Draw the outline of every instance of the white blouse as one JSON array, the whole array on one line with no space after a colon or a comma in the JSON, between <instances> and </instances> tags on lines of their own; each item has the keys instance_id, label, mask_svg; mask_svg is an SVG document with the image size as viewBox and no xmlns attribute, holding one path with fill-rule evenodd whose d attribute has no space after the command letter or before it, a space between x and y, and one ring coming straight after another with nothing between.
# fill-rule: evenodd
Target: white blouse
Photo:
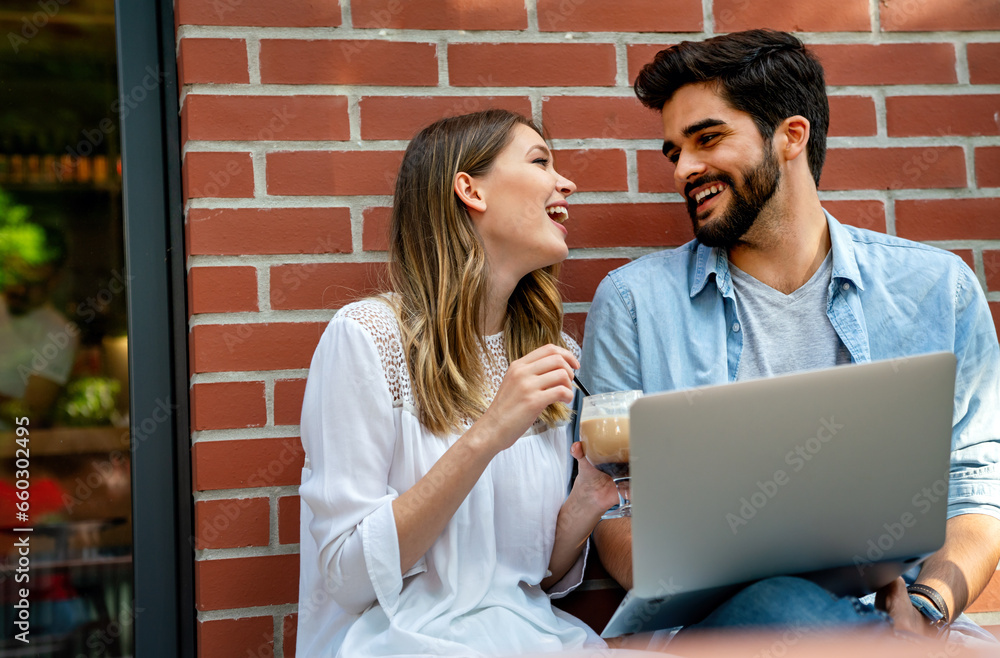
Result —
<instances>
[{"instance_id":1,"label":"white blouse","mask_svg":"<svg viewBox=\"0 0 1000 658\"><path fill-rule=\"evenodd\" d=\"M311 658L326 656L498 656L605 645L587 625L551 605L549 598L565 595L580 583L587 550L568 575L546 594L538 585L546 575L554 540L557 515L567 493L572 464L568 425L549 429L539 422L511 447L497 454L428 552L407 573L400 573L400 554L391 501L414 485L461 435L435 436L421 425L416 414L396 318L389 307L377 300L367 300L344 307L328 325L314 354L306 387L301 420L301 436L306 455L301 487L300 585L296 655ZM491 402L508 366L501 335L486 337L489 355L482 357L488 386L485 398ZM580 347L565 335L566 343L578 356Z\"/></svg>"}]
</instances>

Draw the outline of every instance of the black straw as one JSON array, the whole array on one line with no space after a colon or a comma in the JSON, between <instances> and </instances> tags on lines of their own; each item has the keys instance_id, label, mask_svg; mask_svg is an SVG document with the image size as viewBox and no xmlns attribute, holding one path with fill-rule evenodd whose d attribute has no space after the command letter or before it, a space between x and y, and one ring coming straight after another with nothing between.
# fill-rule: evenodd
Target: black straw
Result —
<instances>
[{"instance_id":1,"label":"black straw","mask_svg":"<svg viewBox=\"0 0 1000 658\"><path fill-rule=\"evenodd\" d=\"M576 375L575 373L573 380L576 385L586 397L591 395L587 389L582 383Z\"/></svg>"}]
</instances>

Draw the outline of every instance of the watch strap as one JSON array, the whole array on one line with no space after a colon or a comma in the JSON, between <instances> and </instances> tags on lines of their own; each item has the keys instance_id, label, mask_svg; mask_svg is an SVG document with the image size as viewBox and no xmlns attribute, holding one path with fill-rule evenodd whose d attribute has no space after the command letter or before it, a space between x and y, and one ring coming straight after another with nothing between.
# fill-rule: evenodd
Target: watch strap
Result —
<instances>
[{"instance_id":1,"label":"watch strap","mask_svg":"<svg viewBox=\"0 0 1000 658\"><path fill-rule=\"evenodd\" d=\"M951 620L948 607L943 597L934 589L926 585L920 584L912 584L907 587L907 592L911 594L916 594L921 595L928 599L942 615L944 619L944 623L950 623Z\"/></svg>"}]
</instances>

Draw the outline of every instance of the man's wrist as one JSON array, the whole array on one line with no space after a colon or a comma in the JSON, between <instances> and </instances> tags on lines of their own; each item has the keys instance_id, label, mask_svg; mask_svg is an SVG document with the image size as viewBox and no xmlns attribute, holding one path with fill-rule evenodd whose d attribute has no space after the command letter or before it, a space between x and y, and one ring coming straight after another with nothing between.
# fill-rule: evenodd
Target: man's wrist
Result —
<instances>
[{"instance_id":1,"label":"man's wrist","mask_svg":"<svg viewBox=\"0 0 1000 658\"><path fill-rule=\"evenodd\" d=\"M935 590L927 585L915 584L907 587L911 602L927 620L930 626L942 632L950 622L949 610L943 597Z\"/></svg>"}]
</instances>

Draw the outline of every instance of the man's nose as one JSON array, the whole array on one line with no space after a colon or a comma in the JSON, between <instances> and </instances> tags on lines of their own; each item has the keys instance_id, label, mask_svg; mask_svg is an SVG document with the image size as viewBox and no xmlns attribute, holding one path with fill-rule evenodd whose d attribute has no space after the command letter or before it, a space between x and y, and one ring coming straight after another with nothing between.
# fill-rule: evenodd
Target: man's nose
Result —
<instances>
[{"instance_id":1,"label":"man's nose","mask_svg":"<svg viewBox=\"0 0 1000 658\"><path fill-rule=\"evenodd\" d=\"M680 152L675 166L674 177L678 188L682 191L687 182L693 178L701 175L706 171L706 167L703 161L689 153Z\"/></svg>"}]
</instances>

